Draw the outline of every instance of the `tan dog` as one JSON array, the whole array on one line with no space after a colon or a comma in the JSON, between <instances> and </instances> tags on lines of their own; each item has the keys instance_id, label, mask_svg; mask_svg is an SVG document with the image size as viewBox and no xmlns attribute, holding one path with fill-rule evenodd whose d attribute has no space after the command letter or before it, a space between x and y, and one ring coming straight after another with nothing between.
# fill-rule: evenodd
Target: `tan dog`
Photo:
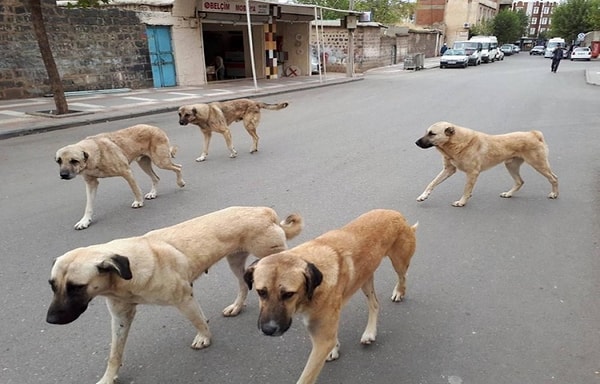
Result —
<instances>
[{"instance_id":1,"label":"tan dog","mask_svg":"<svg viewBox=\"0 0 600 384\"><path fill-rule=\"evenodd\" d=\"M110 354L106 371L99 384L113 383L117 376L129 330L135 314L137 304L172 305L179 309L198 331L191 346L194 350L210 346L211 335L204 315L199 304L193 297L193 282L219 260L226 257L239 285L239 291L234 303L224 309L224 316L235 316L242 310L248 291L243 275L247 257L250 252L259 258L286 249L286 239L290 239L299 234L302 228L302 218L294 213L280 223L274 210L266 207L230 207L169 227L149 232L142 236L115 240L107 243L75 249L57 258L52 268L50 282L54 295L47 314L47 322L54 324L67 324L78 318L87 308L89 302L96 296L105 296L112 318L112 338Z\"/></svg>"},{"instance_id":2,"label":"tan dog","mask_svg":"<svg viewBox=\"0 0 600 384\"><path fill-rule=\"evenodd\" d=\"M548 160L548 149L541 131L517 132L499 135L490 135L446 122L437 122L429 127L425 135L416 141L416 145L424 149L434 147L443 155L443 169L426 188L424 192L418 197L416 201L425 201L436 186L455 173L457 169L466 173L467 179L462 197L451 205L458 207L463 207L471 196L475 184L480 173L503 162L515 183L511 189L499 195L508 199L523 186L523 181L520 175L520 167L524 161L547 178L553 188L548 198L554 199L558 197L558 179L551 169Z\"/></svg>"},{"instance_id":3,"label":"tan dog","mask_svg":"<svg viewBox=\"0 0 600 384\"><path fill-rule=\"evenodd\" d=\"M78 143L66 146L58 150L55 158L60 168L60 177L67 180L75 178L79 174L83 176L86 183L86 195L87 199L84 214L80 221L75 224L75 229L85 229L91 224L93 213L93 203L99 182L98 178L121 176L127 181L135 197L132 208L138 208L144 205L143 199L154 199L157 195L156 187L159 179L152 167L152 163L162 169L171 170L177 174L177 186L184 187L185 183L182 177L181 165L173 163L171 159L175 155L176 149L170 146L168 137L165 132L154 126L140 124L120 130L88 137ZM144 197L133 175L130 164L134 159L142 169L152 179L152 189Z\"/></svg>"},{"instance_id":4,"label":"tan dog","mask_svg":"<svg viewBox=\"0 0 600 384\"><path fill-rule=\"evenodd\" d=\"M216 132L223 135L230 153L230 158L235 158L237 154L232 142L232 138L229 127L234 122L243 121L244 127L252 138L253 142L250 153L254 153L258 151L258 143L259 137L256 131L260 121L261 109L278 110L288 107L288 102L274 104L270 104L249 99L237 99L223 102L215 102L207 104L198 104L181 106L178 111L180 125L186 125L190 123L199 126L204 136L204 145L202 154L195 161L204 161L208 155L208 150L212 132Z\"/></svg>"},{"instance_id":5,"label":"tan dog","mask_svg":"<svg viewBox=\"0 0 600 384\"><path fill-rule=\"evenodd\" d=\"M278 336L286 332L290 326L295 313L303 314L312 342L312 350L305 367L297 383L307 384L315 382L326 361L337 359L339 355L338 326L342 308L359 287L367 297L369 312L367 326L361 338L361 344L370 344L376 340L378 311L379 306L374 287L374 273L385 256L389 257L399 279L390 298L395 302L403 301L406 289L405 278L408 267L416 246L415 232L417 225L411 227L400 213L392 210L373 210L361 216L340 229L331 231L289 250L263 258L250 266L244 275L250 289L253 283L260 298L260 313L257 326L267 335Z\"/></svg>"}]
</instances>

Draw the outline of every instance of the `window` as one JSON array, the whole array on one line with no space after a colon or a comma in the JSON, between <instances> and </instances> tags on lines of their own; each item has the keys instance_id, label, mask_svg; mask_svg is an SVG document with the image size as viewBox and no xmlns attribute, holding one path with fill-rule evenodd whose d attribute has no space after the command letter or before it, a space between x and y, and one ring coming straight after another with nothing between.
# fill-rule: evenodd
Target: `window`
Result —
<instances>
[{"instance_id":1,"label":"window","mask_svg":"<svg viewBox=\"0 0 600 384\"><path fill-rule=\"evenodd\" d=\"M548 22L548 18L545 17L541 19L541 23L539 24L544 25L550 24Z\"/></svg>"},{"instance_id":2,"label":"window","mask_svg":"<svg viewBox=\"0 0 600 384\"><path fill-rule=\"evenodd\" d=\"M549 14L549 9L551 8L547 7L543 7L543 13L545 14Z\"/></svg>"},{"instance_id":3,"label":"window","mask_svg":"<svg viewBox=\"0 0 600 384\"><path fill-rule=\"evenodd\" d=\"M532 36L536 35L536 28L530 28L529 35Z\"/></svg>"},{"instance_id":4,"label":"window","mask_svg":"<svg viewBox=\"0 0 600 384\"><path fill-rule=\"evenodd\" d=\"M537 6L533 8L533 14L539 14L539 6L538 8Z\"/></svg>"},{"instance_id":5,"label":"window","mask_svg":"<svg viewBox=\"0 0 600 384\"><path fill-rule=\"evenodd\" d=\"M532 17L531 20L531 24L533 25L537 24L538 20L537 17Z\"/></svg>"}]
</instances>

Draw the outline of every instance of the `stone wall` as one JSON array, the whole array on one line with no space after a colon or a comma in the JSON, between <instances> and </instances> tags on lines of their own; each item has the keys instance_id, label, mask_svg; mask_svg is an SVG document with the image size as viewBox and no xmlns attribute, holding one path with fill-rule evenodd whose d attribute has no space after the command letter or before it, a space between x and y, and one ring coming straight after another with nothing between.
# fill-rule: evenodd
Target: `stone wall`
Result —
<instances>
[{"instance_id":1,"label":"stone wall","mask_svg":"<svg viewBox=\"0 0 600 384\"><path fill-rule=\"evenodd\" d=\"M53 54L66 91L73 91L122 88L147 88L153 85L145 26L138 18L135 12L111 8L97 9L74 9L58 8L53 0L42 0L42 8L47 32ZM2 48L0 59L0 99L10 99L42 96L50 92L48 77L34 33L26 0L3 0L0 6L0 41Z\"/></svg>"},{"instance_id":2,"label":"stone wall","mask_svg":"<svg viewBox=\"0 0 600 384\"><path fill-rule=\"evenodd\" d=\"M400 33L394 28L386 29L375 23L368 23L368 25L359 25L354 34L354 50L355 72L360 73L370 69L399 63L403 61L407 54L423 53L425 57L436 57L439 43L438 32L433 30L410 30L404 27ZM328 72L346 72L346 65L348 58L348 31L338 23L324 26L321 44L324 55L326 66ZM313 28L311 34L311 45L316 48L316 34Z\"/></svg>"}]
</instances>

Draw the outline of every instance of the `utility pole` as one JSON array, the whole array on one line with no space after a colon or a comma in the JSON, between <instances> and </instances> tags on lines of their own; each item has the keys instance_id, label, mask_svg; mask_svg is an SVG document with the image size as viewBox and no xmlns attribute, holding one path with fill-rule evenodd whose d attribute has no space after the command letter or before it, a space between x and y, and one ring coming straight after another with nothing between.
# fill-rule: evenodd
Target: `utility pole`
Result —
<instances>
[{"instance_id":1,"label":"utility pole","mask_svg":"<svg viewBox=\"0 0 600 384\"><path fill-rule=\"evenodd\" d=\"M349 13L346 17L346 26L348 30L348 49L347 72L346 70L347 77L353 77L354 73L354 30L356 27L356 21L355 16ZM354 0L349 0L349 10L353 11L354 4ZM354 19L354 22L350 21Z\"/></svg>"}]
</instances>

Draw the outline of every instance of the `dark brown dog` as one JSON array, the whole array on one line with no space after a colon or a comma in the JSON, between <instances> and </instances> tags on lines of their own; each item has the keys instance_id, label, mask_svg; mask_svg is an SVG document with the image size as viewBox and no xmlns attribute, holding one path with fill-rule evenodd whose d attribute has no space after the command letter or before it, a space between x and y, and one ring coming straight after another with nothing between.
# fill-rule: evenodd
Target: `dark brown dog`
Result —
<instances>
[{"instance_id":1,"label":"dark brown dog","mask_svg":"<svg viewBox=\"0 0 600 384\"><path fill-rule=\"evenodd\" d=\"M252 138L253 142L250 153L254 153L258 151L258 143L259 137L256 131L260 121L261 109L278 110L288 107L288 102L274 104L270 104L249 99L237 99L223 102L215 102L207 104L198 104L181 106L178 111L180 125L186 125L190 123L199 126L204 136L204 145L202 154L195 161L204 161L208 155L208 150L212 132L216 132L223 135L230 153L230 157L233 158L237 156L237 152L234 147L232 142L232 138L229 127L234 122L243 121L244 127Z\"/></svg>"},{"instance_id":2,"label":"dark brown dog","mask_svg":"<svg viewBox=\"0 0 600 384\"><path fill-rule=\"evenodd\" d=\"M462 197L451 205L458 207L463 207L471 196L475 184L480 173L503 162L515 183L511 189L499 195L508 199L523 186L523 181L520 175L520 167L524 161L549 180L552 189L547 198L554 199L558 197L558 179L551 169L548 160L548 149L541 131L515 132L499 135L490 135L443 121L434 124L429 127L425 135L416 141L416 145L424 149L434 147L439 151L443 158L443 169L431 182L416 201L424 201L430 195L434 188L455 173L457 169L466 173L467 179Z\"/></svg>"},{"instance_id":3,"label":"dark brown dog","mask_svg":"<svg viewBox=\"0 0 600 384\"><path fill-rule=\"evenodd\" d=\"M374 287L374 273L385 256L389 257L399 279L391 296L393 302L403 301L406 288L405 280L408 267L416 246L415 232L417 225L410 226L399 212L388 210L374 210L362 215L342 228L331 231L291 249L261 259L248 267L244 276L249 287L255 286L260 300L259 328L265 335L276 336L281 335L289 329L295 313L303 314L312 342L312 350L305 367L297 383L310 384L315 382L326 361L334 360L339 357L339 342L337 336L341 309L350 298L360 287L367 298L369 311L367 326L361 338L361 344L370 344L376 340L378 311L379 306Z\"/></svg>"}]
</instances>

